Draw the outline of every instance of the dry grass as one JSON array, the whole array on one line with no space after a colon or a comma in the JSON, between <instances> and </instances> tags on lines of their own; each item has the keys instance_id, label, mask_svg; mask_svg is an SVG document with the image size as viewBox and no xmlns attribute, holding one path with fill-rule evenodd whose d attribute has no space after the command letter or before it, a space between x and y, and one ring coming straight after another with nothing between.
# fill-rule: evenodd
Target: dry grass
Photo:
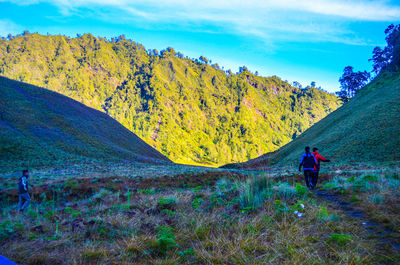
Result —
<instances>
[{"instance_id":1,"label":"dry grass","mask_svg":"<svg viewBox=\"0 0 400 265\"><path fill-rule=\"evenodd\" d=\"M323 205L307 195L300 198L298 194L285 200L279 194L272 199L266 198L258 209L245 209L240 201L247 184L238 179L214 182L213 174L203 175L192 184L179 188L180 179L167 178L160 182L155 182L157 189L132 187L132 179L123 177L114 181L94 179L91 192L81 193L81 189L86 190L88 182L74 182L74 193L70 193L71 182L57 183L58 190L48 185L49 190L57 190L56 199L47 195L41 197L40 206L33 205L25 216L18 216L15 211L15 204L9 204L3 199L3 209L0 221L4 225L0 249L3 255L21 264L127 264L131 263L152 264L280 264L370 264L376 262L392 262L396 257L385 257L385 253L375 248L376 240L368 238L366 231L355 222L337 211L328 207L328 216L322 217ZM295 216L293 208L301 202L305 204L302 217ZM330 238L335 233L351 238L343 244ZM276 189L289 186L278 182L274 184ZM197 186L199 179L204 179L203 186ZM281 203L277 203L274 199L281 199ZM143 182L150 186L151 182Z\"/></svg>"}]
</instances>

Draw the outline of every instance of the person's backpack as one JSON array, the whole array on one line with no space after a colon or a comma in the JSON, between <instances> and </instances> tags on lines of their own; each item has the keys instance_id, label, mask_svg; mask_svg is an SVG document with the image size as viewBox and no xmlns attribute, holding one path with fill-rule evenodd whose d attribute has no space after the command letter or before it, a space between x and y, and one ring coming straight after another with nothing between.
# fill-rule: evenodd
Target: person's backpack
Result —
<instances>
[{"instance_id":1,"label":"person's backpack","mask_svg":"<svg viewBox=\"0 0 400 265\"><path fill-rule=\"evenodd\" d=\"M315 160L314 156L310 153L306 153L303 161L303 168L311 168L313 169L315 164Z\"/></svg>"}]
</instances>

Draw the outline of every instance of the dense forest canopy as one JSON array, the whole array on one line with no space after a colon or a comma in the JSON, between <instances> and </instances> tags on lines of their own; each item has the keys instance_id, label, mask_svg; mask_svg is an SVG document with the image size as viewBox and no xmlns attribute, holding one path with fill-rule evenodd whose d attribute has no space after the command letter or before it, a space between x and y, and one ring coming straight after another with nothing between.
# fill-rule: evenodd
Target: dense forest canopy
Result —
<instances>
[{"instance_id":1,"label":"dense forest canopy","mask_svg":"<svg viewBox=\"0 0 400 265\"><path fill-rule=\"evenodd\" d=\"M290 141L312 125L340 106L337 97L312 86L302 89L300 85L293 86L277 77L262 77L252 73L244 65L236 75L229 70L225 71L211 60L203 56L196 60L188 58L171 48L160 51L147 49L142 45L122 36L110 40L88 34L75 38L25 33L18 36L9 36L0 40L0 75L44 87L71 97L89 106L105 112L175 162L186 163L216 165L244 161L275 150Z\"/></svg>"}]
</instances>

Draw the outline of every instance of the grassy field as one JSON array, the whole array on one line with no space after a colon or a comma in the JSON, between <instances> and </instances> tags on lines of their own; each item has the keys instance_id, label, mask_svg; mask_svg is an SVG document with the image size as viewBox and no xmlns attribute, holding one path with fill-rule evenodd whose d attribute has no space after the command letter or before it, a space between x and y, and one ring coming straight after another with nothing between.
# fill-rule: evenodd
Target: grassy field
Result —
<instances>
[{"instance_id":1,"label":"grassy field","mask_svg":"<svg viewBox=\"0 0 400 265\"><path fill-rule=\"evenodd\" d=\"M0 226L0 253L21 264L232 264L395 264L400 262L399 250L390 246L399 241L399 186L400 167L366 169L362 168L332 169L322 174L319 190L337 195L346 200L353 206L367 214L361 218L354 218L332 202L324 199L302 186L302 175L286 174L286 170L280 170L281 174L261 172L219 170L184 166L149 166L133 163L129 165L90 165L33 171L31 180L35 186L32 190L33 203L23 216L16 213L17 196L15 187L10 178L14 173L5 174L0 183L0 201L1 205ZM391 229L392 233L381 235L363 228L363 223L372 220Z\"/></svg>"}]
</instances>

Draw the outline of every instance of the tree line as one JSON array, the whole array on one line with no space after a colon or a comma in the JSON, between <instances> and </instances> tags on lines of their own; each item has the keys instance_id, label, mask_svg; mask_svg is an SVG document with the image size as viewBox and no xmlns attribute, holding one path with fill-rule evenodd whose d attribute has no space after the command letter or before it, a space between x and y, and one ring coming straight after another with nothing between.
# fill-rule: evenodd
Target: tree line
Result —
<instances>
[{"instance_id":1,"label":"tree line","mask_svg":"<svg viewBox=\"0 0 400 265\"><path fill-rule=\"evenodd\" d=\"M341 90L335 93L340 97L343 102L347 102L351 98L362 88L370 82L375 77L380 73L385 71L390 72L398 71L400 66L400 25L395 25L391 24L386 28L385 33L386 46L383 48L376 46L372 53L372 58L368 60L372 62L373 72L361 71L355 72L353 66L346 66L343 71L343 75L339 79Z\"/></svg>"}]
</instances>

